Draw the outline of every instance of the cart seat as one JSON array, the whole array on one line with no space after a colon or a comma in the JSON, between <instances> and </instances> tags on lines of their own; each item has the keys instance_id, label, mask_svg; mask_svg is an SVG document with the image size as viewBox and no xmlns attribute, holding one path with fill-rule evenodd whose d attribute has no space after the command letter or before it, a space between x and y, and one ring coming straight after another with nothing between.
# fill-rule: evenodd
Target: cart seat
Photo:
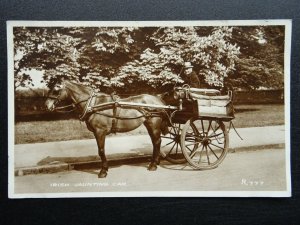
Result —
<instances>
[{"instance_id":1,"label":"cart seat","mask_svg":"<svg viewBox=\"0 0 300 225\"><path fill-rule=\"evenodd\" d=\"M191 98L195 100L203 99L208 100L229 100L227 101L231 100L231 99L230 95L222 95L212 96L200 94L195 93L191 92L189 93Z\"/></svg>"},{"instance_id":2,"label":"cart seat","mask_svg":"<svg viewBox=\"0 0 300 225\"><path fill-rule=\"evenodd\" d=\"M190 93L193 93L203 95L219 95L220 93L220 91L216 89L209 89L195 88L191 88L189 89Z\"/></svg>"}]
</instances>

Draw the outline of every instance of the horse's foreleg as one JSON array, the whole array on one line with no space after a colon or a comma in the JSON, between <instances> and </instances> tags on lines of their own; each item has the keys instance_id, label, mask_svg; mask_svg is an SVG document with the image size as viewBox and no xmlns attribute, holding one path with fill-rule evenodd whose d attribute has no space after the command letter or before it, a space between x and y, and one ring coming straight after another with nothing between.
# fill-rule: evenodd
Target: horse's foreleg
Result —
<instances>
[{"instance_id":1,"label":"horse's foreleg","mask_svg":"<svg viewBox=\"0 0 300 225\"><path fill-rule=\"evenodd\" d=\"M102 130L96 130L94 133L97 142L98 148L98 153L101 159L102 163L102 167L98 175L99 178L105 178L107 175L108 167L108 163L105 154L105 142L106 132Z\"/></svg>"},{"instance_id":2,"label":"horse's foreleg","mask_svg":"<svg viewBox=\"0 0 300 225\"><path fill-rule=\"evenodd\" d=\"M160 161L160 154L161 136L161 131L159 127L157 127L157 123L149 123L145 122L145 125L151 138L151 139L153 146L153 153L151 162L148 167L148 170L153 171L154 171L157 169L157 165L159 165Z\"/></svg>"}]
</instances>

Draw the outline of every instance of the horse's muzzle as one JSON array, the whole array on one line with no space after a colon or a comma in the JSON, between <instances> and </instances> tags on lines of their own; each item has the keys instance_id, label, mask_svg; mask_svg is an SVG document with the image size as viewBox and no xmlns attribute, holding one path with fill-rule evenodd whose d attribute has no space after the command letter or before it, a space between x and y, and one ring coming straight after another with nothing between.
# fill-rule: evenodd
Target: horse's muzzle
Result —
<instances>
[{"instance_id":1,"label":"horse's muzzle","mask_svg":"<svg viewBox=\"0 0 300 225\"><path fill-rule=\"evenodd\" d=\"M55 108L53 104L51 107L46 107L47 109L47 111L53 112Z\"/></svg>"}]
</instances>

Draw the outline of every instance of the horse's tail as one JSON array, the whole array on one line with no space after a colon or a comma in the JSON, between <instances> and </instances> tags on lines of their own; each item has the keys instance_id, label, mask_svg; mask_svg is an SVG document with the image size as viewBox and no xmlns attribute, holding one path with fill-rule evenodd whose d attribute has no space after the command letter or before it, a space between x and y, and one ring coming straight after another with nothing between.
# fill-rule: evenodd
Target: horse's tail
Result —
<instances>
[{"instance_id":1,"label":"horse's tail","mask_svg":"<svg viewBox=\"0 0 300 225\"><path fill-rule=\"evenodd\" d=\"M163 135L167 135L165 134L169 133L169 125L170 123L169 118L166 112L163 112L162 115L162 120L160 128Z\"/></svg>"}]
</instances>

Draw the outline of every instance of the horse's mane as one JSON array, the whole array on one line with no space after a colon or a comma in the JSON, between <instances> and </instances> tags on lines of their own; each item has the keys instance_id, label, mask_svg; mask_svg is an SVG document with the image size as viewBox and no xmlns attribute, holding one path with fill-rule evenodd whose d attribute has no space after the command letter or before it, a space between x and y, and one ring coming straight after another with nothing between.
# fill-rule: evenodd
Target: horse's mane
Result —
<instances>
[{"instance_id":1,"label":"horse's mane","mask_svg":"<svg viewBox=\"0 0 300 225\"><path fill-rule=\"evenodd\" d=\"M65 85L66 85L70 87L77 87L75 88L77 89L73 91L76 91L78 89L80 89L80 91L83 91L88 94L92 92L91 91L94 89L86 85L80 84L74 82L72 81L66 80L64 81Z\"/></svg>"}]
</instances>

